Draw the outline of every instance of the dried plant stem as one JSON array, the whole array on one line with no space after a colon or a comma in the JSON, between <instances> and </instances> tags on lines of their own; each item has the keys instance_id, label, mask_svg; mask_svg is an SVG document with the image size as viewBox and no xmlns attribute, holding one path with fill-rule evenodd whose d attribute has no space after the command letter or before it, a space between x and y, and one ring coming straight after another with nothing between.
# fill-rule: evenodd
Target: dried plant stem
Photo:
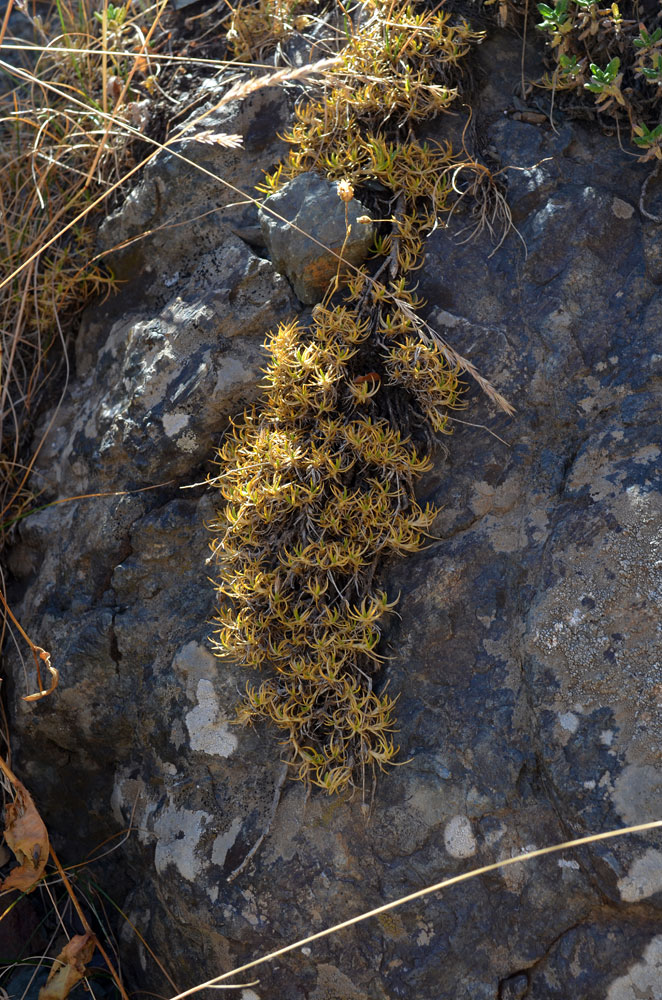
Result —
<instances>
[{"instance_id":1,"label":"dried plant stem","mask_svg":"<svg viewBox=\"0 0 662 1000\"><path fill-rule=\"evenodd\" d=\"M135 494L157 489L172 485L177 481L173 479L160 483L131 490L109 491L82 494L68 497L63 497L27 511L17 517L8 523L12 523L24 519L32 514L66 503L87 499L122 496Z\"/></svg>"},{"instance_id":2,"label":"dried plant stem","mask_svg":"<svg viewBox=\"0 0 662 1000\"><path fill-rule=\"evenodd\" d=\"M639 203L640 212L648 219L656 223L662 222L662 217L648 212L645 206L645 200L649 183L657 177L662 166L662 160L658 160L654 168L644 181L641 188Z\"/></svg>"},{"instance_id":3,"label":"dried plant stem","mask_svg":"<svg viewBox=\"0 0 662 1000\"><path fill-rule=\"evenodd\" d=\"M481 375L471 361L456 351L443 339L439 333L417 315L406 302L394 296L394 301L407 317L415 324L422 339L426 342L435 342L451 366L458 366L465 371L475 380L486 395L502 410L511 417L515 412L514 406L492 386L490 382Z\"/></svg>"},{"instance_id":4,"label":"dried plant stem","mask_svg":"<svg viewBox=\"0 0 662 1000\"><path fill-rule=\"evenodd\" d=\"M150 52L149 57L150 62L162 62L166 63L209 66L217 69L226 67L236 69L244 67L253 71L258 69L273 70L273 64L254 62L242 62L234 60L222 60L207 58L187 56L181 56L165 53L154 53ZM47 50L49 54L74 54L78 56L90 55L97 56L104 53L102 48L88 48L82 47L73 49L66 46L48 45ZM19 43L9 42L2 44L2 49L23 52L42 53L46 50L44 46L23 42ZM122 58L139 60L144 58L144 54L140 51L121 51Z\"/></svg>"},{"instance_id":5,"label":"dried plant stem","mask_svg":"<svg viewBox=\"0 0 662 1000\"><path fill-rule=\"evenodd\" d=\"M78 901L77 897L53 847L49 841L49 853L83 927L84 931L92 937L99 952L103 958L123 1000L129 1000L128 996L110 958L92 930L86 917ZM22 788L21 783L0 755L0 770L11 784L16 788Z\"/></svg>"},{"instance_id":6,"label":"dried plant stem","mask_svg":"<svg viewBox=\"0 0 662 1000\"><path fill-rule=\"evenodd\" d=\"M37 693L23 697L24 701L33 701L52 693L58 683L59 675L57 669L52 666L50 660L50 654L40 647L33 643L14 615L4 595L2 587L0 585L0 600L6 613L28 645L34 657L37 674L39 689ZM44 662L51 675L50 687L46 690L42 685L40 665L40 660Z\"/></svg>"},{"instance_id":7,"label":"dried plant stem","mask_svg":"<svg viewBox=\"0 0 662 1000\"><path fill-rule=\"evenodd\" d=\"M109 122L103 136L99 142L84 186L88 187L92 180L97 165L105 147L110 132L111 122ZM142 56L147 50L147 46L159 23L162 14L167 4L167 0L161 0L154 19L146 36L142 42L138 54ZM117 110L124 102L132 80L140 63L137 58L130 69L121 91L117 98L115 106ZM105 29L107 22L107 12L104 8L103 24ZM105 101L107 90L104 82L103 96ZM107 46L103 45L104 59Z\"/></svg>"},{"instance_id":8,"label":"dried plant stem","mask_svg":"<svg viewBox=\"0 0 662 1000\"><path fill-rule=\"evenodd\" d=\"M6 32L11 14L14 4L14 0L8 0L8 1L2 25L0 28L0 45L2 45Z\"/></svg>"},{"instance_id":9,"label":"dried plant stem","mask_svg":"<svg viewBox=\"0 0 662 1000\"><path fill-rule=\"evenodd\" d=\"M13 772L3 758L0 755L0 769L10 783L15 787L16 787L20 784L17 779Z\"/></svg>"}]
</instances>

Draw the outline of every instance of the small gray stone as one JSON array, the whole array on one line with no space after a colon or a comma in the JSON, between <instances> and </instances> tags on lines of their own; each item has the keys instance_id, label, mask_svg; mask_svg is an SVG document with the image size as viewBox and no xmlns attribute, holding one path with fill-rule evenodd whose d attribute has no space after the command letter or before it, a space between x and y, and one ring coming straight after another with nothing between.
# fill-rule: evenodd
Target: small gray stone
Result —
<instances>
[{"instance_id":1,"label":"small gray stone","mask_svg":"<svg viewBox=\"0 0 662 1000\"><path fill-rule=\"evenodd\" d=\"M328 181L313 173L305 173L296 177L270 197L258 214L266 243L277 271L286 275L292 284L295 292L302 302L312 304L321 300L338 270L338 254L342 253L343 259L353 265L360 265L366 258L374 237L374 224L357 221L367 213L365 207L354 197L346 206L339 196L337 183Z\"/></svg>"}]
</instances>

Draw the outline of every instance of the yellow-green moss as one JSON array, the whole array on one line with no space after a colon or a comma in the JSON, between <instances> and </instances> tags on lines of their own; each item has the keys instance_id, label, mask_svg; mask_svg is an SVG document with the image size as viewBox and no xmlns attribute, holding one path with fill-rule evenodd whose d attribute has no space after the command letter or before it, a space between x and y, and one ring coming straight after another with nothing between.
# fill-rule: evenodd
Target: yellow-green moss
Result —
<instances>
[{"instance_id":1,"label":"yellow-green moss","mask_svg":"<svg viewBox=\"0 0 662 1000\"><path fill-rule=\"evenodd\" d=\"M341 65L327 89L300 106L289 140L293 147L287 162L264 183L267 192L304 170L317 170L352 187L376 180L388 190L394 206L375 249L385 259L375 276L365 269L349 273L342 301L329 300L315 308L312 327L303 329L296 321L281 326L265 343L269 358L262 402L236 423L219 453L220 474L215 481L227 503L219 513L214 549L222 567L216 650L254 668L269 668L269 678L248 687L246 700L237 713L241 722L269 719L281 730L295 776L335 793L365 780L365 773L395 763L394 697L372 686L382 658L378 649L384 617L397 603L373 585L375 573L382 558L420 550L436 514L434 507L421 508L414 497L415 482L432 463L400 428L397 413L406 407L409 423L437 434L450 432L448 410L460 405L459 369L450 367L439 349L419 336L416 314L419 301L407 285L410 273L422 263L424 235L450 207L451 174L458 167L449 145L431 148L412 137L409 124L446 109L456 95L457 64L477 35L465 23L451 25L446 13L417 14L409 4L369 0L348 33Z\"/></svg>"}]
</instances>

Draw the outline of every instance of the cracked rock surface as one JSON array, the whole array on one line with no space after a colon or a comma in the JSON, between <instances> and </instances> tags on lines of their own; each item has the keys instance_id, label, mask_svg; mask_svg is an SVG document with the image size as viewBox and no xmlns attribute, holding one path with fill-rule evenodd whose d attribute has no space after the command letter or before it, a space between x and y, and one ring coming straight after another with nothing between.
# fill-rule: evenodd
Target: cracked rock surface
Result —
<instances>
[{"instance_id":1,"label":"cracked rock surface","mask_svg":"<svg viewBox=\"0 0 662 1000\"><path fill-rule=\"evenodd\" d=\"M132 824L129 841L94 868L96 875L160 957L180 989L399 895L522 851L662 816L662 664L659 617L662 594L662 310L659 226L639 215L639 193L651 165L639 165L598 129L557 119L556 132L503 115L520 74L519 42L499 35L480 51L487 72L473 112L497 162L510 166L508 197L517 229L495 255L485 233L461 243L472 220L459 214L429 239L427 262L418 275L429 322L518 408L513 419L498 415L474 387L462 422L421 486L420 499L442 507L427 549L385 569L384 585L401 600L384 636L384 677L397 701L402 766L381 777L369 819L360 802L328 798L284 781L275 734L230 725L246 671L212 657L207 640L214 601L205 563L213 502L204 488L178 489L204 478L204 463L232 415L255 396L267 329L302 308L261 248L236 233L254 233L255 216L214 228L208 220L175 229L176 248L135 244L135 282L87 321L77 345L77 373L36 470L51 498L164 484L152 491L62 504L23 521L11 557L15 612L31 636L51 652L62 676L56 695L28 705L19 658L7 657L16 769L33 793L65 862L78 863L97 845ZM661 1000L662 836L649 832L502 869L372 920L260 969L254 994L263 1000L568 1000ZM195 187L185 163L160 162L113 223L118 239L182 213ZM254 104L229 110L255 138L248 152L197 150L199 156L229 156L237 178L269 167L284 120ZM171 993L142 946L124 930L125 964L135 988ZM205 180L192 216L216 196ZM445 138L445 117L429 127L430 138ZM166 173L165 202L153 195Z\"/></svg>"}]
</instances>

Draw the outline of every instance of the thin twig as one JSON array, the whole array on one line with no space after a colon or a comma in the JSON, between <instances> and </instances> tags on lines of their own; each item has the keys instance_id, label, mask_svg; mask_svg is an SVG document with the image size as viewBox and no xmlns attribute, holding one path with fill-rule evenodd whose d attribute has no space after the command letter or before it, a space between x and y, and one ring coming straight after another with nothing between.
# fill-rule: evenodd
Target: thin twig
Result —
<instances>
[{"instance_id":1,"label":"thin twig","mask_svg":"<svg viewBox=\"0 0 662 1000\"><path fill-rule=\"evenodd\" d=\"M508 448L512 447L510 444L488 427L486 425L467 421L456 417L450 414L447 415L448 420L457 423L475 428L484 430L489 434L494 437Z\"/></svg>"}]
</instances>

